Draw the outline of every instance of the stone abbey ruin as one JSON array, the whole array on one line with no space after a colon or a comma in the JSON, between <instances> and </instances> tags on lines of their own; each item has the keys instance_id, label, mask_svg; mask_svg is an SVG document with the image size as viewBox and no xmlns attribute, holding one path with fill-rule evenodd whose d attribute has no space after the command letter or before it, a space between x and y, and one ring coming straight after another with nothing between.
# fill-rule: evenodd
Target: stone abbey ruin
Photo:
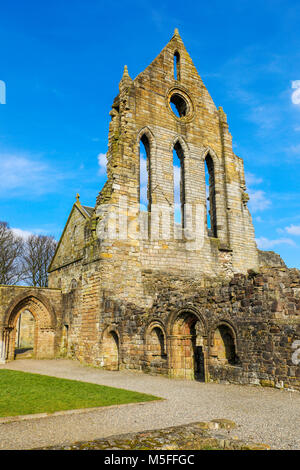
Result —
<instances>
[{"instance_id":1,"label":"stone abbey ruin","mask_svg":"<svg viewBox=\"0 0 300 470\"><path fill-rule=\"evenodd\" d=\"M252 220L247 205L243 160L234 154L226 116L222 108L216 108L176 30L171 40L151 64L132 81L125 66L118 93L112 105L108 139L107 166L107 180L93 207L83 206L77 196L49 269L49 288L0 286L0 333L2 362L14 360L22 338L36 358L68 357L110 370L131 369L178 378L274 386L300 390L300 366L294 351L300 340L300 271L287 268L277 253L257 250ZM179 161L179 216L175 217L175 180L173 164L174 155ZM147 207L141 211L141 180L143 170L147 180ZM145 148L146 164L142 170L140 149L141 144Z\"/></svg>"}]
</instances>

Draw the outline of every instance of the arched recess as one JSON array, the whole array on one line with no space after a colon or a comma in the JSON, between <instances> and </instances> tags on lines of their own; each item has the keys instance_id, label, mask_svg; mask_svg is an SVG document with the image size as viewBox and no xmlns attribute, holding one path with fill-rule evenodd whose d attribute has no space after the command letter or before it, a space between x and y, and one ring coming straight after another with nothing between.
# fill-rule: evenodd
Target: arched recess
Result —
<instances>
[{"instance_id":1,"label":"arched recess","mask_svg":"<svg viewBox=\"0 0 300 470\"><path fill-rule=\"evenodd\" d=\"M152 195L153 181L153 173L152 169L153 165L153 161L155 154L156 145L154 136L152 132L148 127L144 127L138 134L137 143L138 141L138 149L139 155L138 162L138 197L139 203L142 208L145 207L148 212L151 212Z\"/></svg>"},{"instance_id":2,"label":"arched recess","mask_svg":"<svg viewBox=\"0 0 300 470\"><path fill-rule=\"evenodd\" d=\"M224 198L225 194L223 185L220 179L222 173L220 170L220 161L217 155L213 149L207 146L203 151L200 157L204 167L204 183L206 198L205 196L206 210L206 217L207 233L210 237L226 239L226 234L224 233L225 227L218 226L218 220L224 219L225 214L224 211Z\"/></svg>"},{"instance_id":3,"label":"arched recess","mask_svg":"<svg viewBox=\"0 0 300 470\"><path fill-rule=\"evenodd\" d=\"M237 345L237 338L235 329L228 322L222 321L215 326L212 332L210 342L210 360L212 364L217 365L234 365L238 364Z\"/></svg>"},{"instance_id":4,"label":"arched recess","mask_svg":"<svg viewBox=\"0 0 300 470\"><path fill-rule=\"evenodd\" d=\"M138 215L139 223L139 230L141 239L147 239L150 235L151 220L152 194L154 186L154 173L153 168L156 150L156 145L154 136L152 132L148 127L144 127L139 131L137 138L138 155L137 164L138 172L137 170L138 180L138 199L139 211Z\"/></svg>"},{"instance_id":5,"label":"arched recess","mask_svg":"<svg viewBox=\"0 0 300 470\"><path fill-rule=\"evenodd\" d=\"M206 328L203 319L196 310L187 309L178 312L176 316L170 319L170 324L169 329L170 333L168 337L169 342L170 360L169 367L171 376L179 378L192 379L205 382L207 375L206 357L207 341Z\"/></svg>"},{"instance_id":6,"label":"arched recess","mask_svg":"<svg viewBox=\"0 0 300 470\"><path fill-rule=\"evenodd\" d=\"M54 311L48 300L41 296L33 295L27 295L16 300L8 309L5 315L4 322L4 328L2 341L5 346L5 352L3 353L5 360L14 360L16 353L16 347L19 343L18 339L24 318L30 314L32 316L34 324L32 335L32 356L38 358L53 358L55 353L55 330L56 320Z\"/></svg>"},{"instance_id":7,"label":"arched recess","mask_svg":"<svg viewBox=\"0 0 300 470\"><path fill-rule=\"evenodd\" d=\"M211 149L207 149L203 156L204 162L205 182L206 204L206 218L207 234L212 237L217 238L218 235L217 230L217 216L216 193L216 165L218 164L218 160L215 154Z\"/></svg>"},{"instance_id":8,"label":"arched recess","mask_svg":"<svg viewBox=\"0 0 300 470\"><path fill-rule=\"evenodd\" d=\"M104 331L102 336L101 347L101 357L100 364L104 369L109 370L115 371L119 370L120 366L120 338L119 333L115 327L107 327Z\"/></svg>"},{"instance_id":9,"label":"arched recess","mask_svg":"<svg viewBox=\"0 0 300 470\"><path fill-rule=\"evenodd\" d=\"M164 364L167 359L166 344L166 337L163 325L157 321L152 321L149 325L146 330L145 337L145 356L146 364L150 367L160 367L164 361Z\"/></svg>"},{"instance_id":10,"label":"arched recess","mask_svg":"<svg viewBox=\"0 0 300 470\"><path fill-rule=\"evenodd\" d=\"M174 206L174 220L175 224L179 224L182 229L185 225L185 214L186 192L186 178L187 164L188 148L186 143L180 136L176 136L173 140L171 147L171 151L173 156L173 184ZM177 238L181 238L182 233L181 235Z\"/></svg>"}]
</instances>

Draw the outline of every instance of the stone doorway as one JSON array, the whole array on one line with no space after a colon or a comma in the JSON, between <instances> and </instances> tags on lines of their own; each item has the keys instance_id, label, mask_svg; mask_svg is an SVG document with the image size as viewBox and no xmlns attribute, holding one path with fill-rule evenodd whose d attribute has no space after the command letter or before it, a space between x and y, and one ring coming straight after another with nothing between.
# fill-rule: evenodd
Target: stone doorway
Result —
<instances>
[{"instance_id":1,"label":"stone doorway","mask_svg":"<svg viewBox=\"0 0 300 470\"><path fill-rule=\"evenodd\" d=\"M170 343L171 358L170 365L170 374L172 377L188 379L204 382L206 377L205 356L205 337L203 324L196 314L189 312L183 312L177 316L172 329L172 333L169 339Z\"/></svg>"},{"instance_id":2,"label":"stone doorway","mask_svg":"<svg viewBox=\"0 0 300 470\"><path fill-rule=\"evenodd\" d=\"M20 357L53 358L55 351L55 317L42 300L32 295L19 299L7 312L4 321L1 338L1 362L13 360Z\"/></svg>"}]
</instances>

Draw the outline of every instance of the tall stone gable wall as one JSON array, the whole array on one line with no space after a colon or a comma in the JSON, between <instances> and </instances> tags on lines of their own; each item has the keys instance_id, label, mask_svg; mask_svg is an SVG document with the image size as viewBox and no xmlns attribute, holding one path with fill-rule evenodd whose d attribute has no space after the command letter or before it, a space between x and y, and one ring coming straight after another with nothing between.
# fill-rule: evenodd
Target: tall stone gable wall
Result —
<instances>
[{"instance_id":1,"label":"tall stone gable wall","mask_svg":"<svg viewBox=\"0 0 300 470\"><path fill-rule=\"evenodd\" d=\"M251 219L246 202L244 170L242 160L233 153L231 136L228 130L227 118L222 109L217 110L179 36L176 32L171 40L158 56L135 80L131 80L126 69L120 84L120 92L112 106L107 157L107 171L108 179L97 199L95 218L101 219L105 212L111 213L120 207L127 215L133 226L139 231L139 191L140 159L139 154L140 140L145 135L149 143L148 167L149 179L148 188L149 208L149 239L129 237L112 241L104 238L100 244L91 244L85 253L88 260L100 258L103 269L102 285L114 291L118 298L131 299L147 304L142 287L141 269L158 269L176 272L188 271L213 276L217 274L230 275L236 272L246 273L248 269L258 269L258 256ZM174 203L173 148L178 142L183 152L184 166L183 179L185 202L193 208L192 229L194 234L203 230L204 238L200 248L194 247L192 241L176 238L172 208ZM216 237L209 236L205 216L200 222L203 226L198 225L197 207L203 208L206 214L205 171L204 161L208 154L213 161L214 171ZM154 205L170 210L170 236L166 239L156 238L163 221L161 217L155 218L152 209ZM172 112L169 103L174 94L183 97L188 105L187 115L179 118ZM180 78L174 79L174 52L180 53Z\"/></svg>"}]
</instances>

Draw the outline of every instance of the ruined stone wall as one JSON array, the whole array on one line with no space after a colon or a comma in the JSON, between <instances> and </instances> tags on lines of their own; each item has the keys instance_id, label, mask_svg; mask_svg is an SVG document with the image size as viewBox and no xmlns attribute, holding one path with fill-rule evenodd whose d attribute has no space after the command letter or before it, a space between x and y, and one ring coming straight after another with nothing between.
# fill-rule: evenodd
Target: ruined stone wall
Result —
<instances>
[{"instance_id":1,"label":"ruined stone wall","mask_svg":"<svg viewBox=\"0 0 300 470\"><path fill-rule=\"evenodd\" d=\"M267 266L274 267L286 267L285 263L281 257L280 256L280 255L272 251L268 251L258 250L259 262L259 266L263 267Z\"/></svg>"},{"instance_id":2,"label":"ruined stone wall","mask_svg":"<svg viewBox=\"0 0 300 470\"><path fill-rule=\"evenodd\" d=\"M108 369L116 367L116 357L113 366L108 359L108 351L112 356L119 352L118 367L187 378L195 378L189 369L188 374L174 375L173 367L180 367L175 362L183 361L178 341L176 354L174 348L174 330L180 316L186 315L188 325L189 318L200 319L204 327L201 346L205 359L205 380L224 381L233 383L254 384L300 389L300 367L291 359L296 349L292 347L300 338L300 274L298 270L290 270L286 268L264 268L261 273L251 272L247 275L235 275L231 280L188 277L175 275L147 270L143 272L143 284L148 296L152 298L152 305L146 308L119 300L115 300L108 292L102 292L102 297L94 298L93 306L89 303L90 311L85 311L87 316L84 329L78 330L77 358ZM233 364L224 361L222 357L217 359L215 338L217 329L223 324L232 334L236 357ZM83 290L82 295L94 295L90 285L89 290ZM181 345L189 336L189 330L181 337ZM95 289L97 285L97 279L93 273ZM193 361L194 349L189 360Z\"/></svg>"}]
</instances>

